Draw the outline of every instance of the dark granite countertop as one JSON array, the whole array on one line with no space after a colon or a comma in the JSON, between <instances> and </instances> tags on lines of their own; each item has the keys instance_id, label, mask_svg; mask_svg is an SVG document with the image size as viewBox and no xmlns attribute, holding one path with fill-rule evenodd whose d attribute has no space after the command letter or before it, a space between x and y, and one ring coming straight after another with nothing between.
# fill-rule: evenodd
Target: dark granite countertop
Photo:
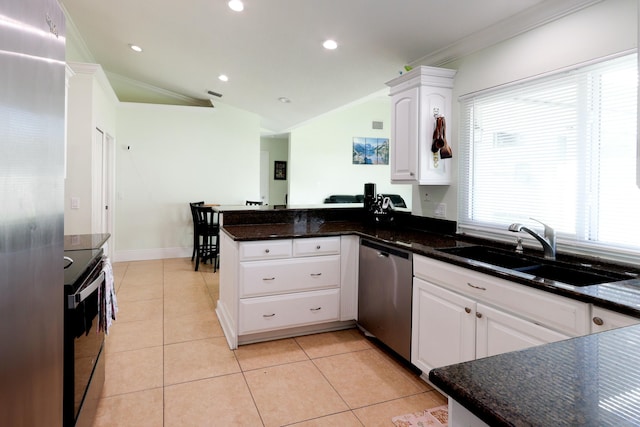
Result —
<instances>
[{"instance_id":1,"label":"dark granite countertop","mask_svg":"<svg viewBox=\"0 0 640 427\"><path fill-rule=\"evenodd\" d=\"M491 426L598 426L640 426L640 325L637 325L540 346L435 369L429 373L430 381L485 422Z\"/></svg>"},{"instance_id":2,"label":"dark granite countertop","mask_svg":"<svg viewBox=\"0 0 640 427\"><path fill-rule=\"evenodd\" d=\"M500 268L484 263L439 251L438 249L474 244L493 245L499 247L499 243L456 235L454 226L426 218L427 224L419 224L420 229L398 225L378 225L365 223L359 217L347 218L343 220L327 220L321 216L296 213L291 215L291 222L264 223L256 224L257 218L250 213L244 212L239 219L234 217L231 225L223 225L223 231L236 241L246 241L291 238L304 238L352 234L371 239L419 254L521 284L634 316L640 317L640 279L635 279L588 286L575 286L555 281L535 277L528 274ZM603 261L598 259L558 254L558 261L573 264L586 261L592 266L608 270L622 272L631 271L636 273L640 272L637 268Z\"/></svg>"},{"instance_id":3,"label":"dark granite countertop","mask_svg":"<svg viewBox=\"0 0 640 427\"><path fill-rule=\"evenodd\" d=\"M64 237L64 251L76 250L97 249L101 248L111 235L108 233L96 233L94 234L88 234L66 235Z\"/></svg>"}]
</instances>

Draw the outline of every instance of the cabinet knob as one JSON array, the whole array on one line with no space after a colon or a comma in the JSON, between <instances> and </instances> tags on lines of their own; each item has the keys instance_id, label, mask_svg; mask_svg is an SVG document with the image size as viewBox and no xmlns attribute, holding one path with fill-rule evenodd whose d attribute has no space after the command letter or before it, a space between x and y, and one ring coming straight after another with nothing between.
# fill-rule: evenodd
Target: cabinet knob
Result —
<instances>
[{"instance_id":1,"label":"cabinet knob","mask_svg":"<svg viewBox=\"0 0 640 427\"><path fill-rule=\"evenodd\" d=\"M318 244L316 247L317 250L320 250L321 248L320 244L319 246Z\"/></svg>"},{"instance_id":2,"label":"cabinet knob","mask_svg":"<svg viewBox=\"0 0 640 427\"><path fill-rule=\"evenodd\" d=\"M595 317L591 320L593 320L593 323L599 326L602 326L604 323L603 319L602 319L599 317Z\"/></svg>"},{"instance_id":3,"label":"cabinet knob","mask_svg":"<svg viewBox=\"0 0 640 427\"><path fill-rule=\"evenodd\" d=\"M265 253L269 253L271 251L268 249L269 248L265 249Z\"/></svg>"},{"instance_id":4,"label":"cabinet knob","mask_svg":"<svg viewBox=\"0 0 640 427\"><path fill-rule=\"evenodd\" d=\"M476 317L478 318L482 318L482 314L478 312L476 312Z\"/></svg>"},{"instance_id":5,"label":"cabinet knob","mask_svg":"<svg viewBox=\"0 0 640 427\"><path fill-rule=\"evenodd\" d=\"M467 307L464 308L466 309L464 309L467 314L471 313L471 308Z\"/></svg>"},{"instance_id":6,"label":"cabinet knob","mask_svg":"<svg viewBox=\"0 0 640 427\"><path fill-rule=\"evenodd\" d=\"M414 172L410 172L409 174L411 177L415 176Z\"/></svg>"}]
</instances>

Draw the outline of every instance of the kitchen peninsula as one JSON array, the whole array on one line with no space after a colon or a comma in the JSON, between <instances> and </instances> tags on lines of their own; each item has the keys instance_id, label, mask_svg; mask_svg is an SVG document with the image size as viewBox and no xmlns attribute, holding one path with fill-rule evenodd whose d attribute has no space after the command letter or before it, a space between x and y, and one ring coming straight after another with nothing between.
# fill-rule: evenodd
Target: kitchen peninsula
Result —
<instances>
[{"instance_id":1,"label":"kitchen peninsula","mask_svg":"<svg viewBox=\"0 0 640 427\"><path fill-rule=\"evenodd\" d=\"M238 209L219 207L223 215L220 292L217 313L231 347L244 343L238 324L241 299L273 302L301 296L303 292L329 298L337 307L328 320L311 325L312 330L280 328L274 337L313 332L313 328L351 327L357 315L353 302L358 240L363 237L410 251L421 257L510 282L514 285L582 303L587 310L582 319L586 328L597 330L590 322L596 323L596 310L604 309L622 315L634 322L640 317L640 280L632 277L639 270L629 265L617 265L593 258L588 259L560 253L557 260L579 264L586 261L591 265L630 274L628 280L585 286L575 286L496 268L438 249L477 244L501 247L500 243L474 239L456 234L454 222L414 216L407 212L397 212L392 223L379 227L365 219L362 208L318 209L312 207L280 209ZM429 379L450 397L452 426L456 426L456 415L468 414L468 418L482 426L482 419L490 425L575 425L580 420L586 420L585 425L606 425L611 420L624 421L615 425L630 425L640 423L640 416L623 412L622 397L633 395L640 384L637 376L631 375L639 365L632 355L640 354L640 325L589 335L589 329L572 334L574 338L432 370ZM303 262L315 257L325 261L332 257L332 265L341 270L339 279L310 290L286 289L267 296L243 295L241 265L262 267L278 262L284 264ZM258 258L250 259L266 249L275 248L286 251L266 262ZM249 334L251 340L274 339L267 335ZM242 254L240 247L246 244L259 250ZM552 423L536 414L545 412L556 421ZM311 255L317 249L326 253ZM301 251L296 254L296 244Z\"/></svg>"}]
</instances>

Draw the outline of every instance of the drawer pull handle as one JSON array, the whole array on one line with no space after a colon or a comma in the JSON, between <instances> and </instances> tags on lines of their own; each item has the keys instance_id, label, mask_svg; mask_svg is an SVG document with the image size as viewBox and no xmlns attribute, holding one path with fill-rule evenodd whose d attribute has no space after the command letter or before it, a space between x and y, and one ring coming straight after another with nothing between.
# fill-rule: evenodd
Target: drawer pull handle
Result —
<instances>
[{"instance_id":1,"label":"drawer pull handle","mask_svg":"<svg viewBox=\"0 0 640 427\"><path fill-rule=\"evenodd\" d=\"M275 313L271 313L273 314L263 314L263 317L266 318L270 318L275 316Z\"/></svg>"},{"instance_id":2,"label":"drawer pull handle","mask_svg":"<svg viewBox=\"0 0 640 427\"><path fill-rule=\"evenodd\" d=\"M318 307L316 308L311 308L310 311L320 311L322 307Z\"/></svg>"},{"instance_id":3,"label":"drawer pull handle","mask_svg":"<svg viewBox=\"0 0 640 427\"><path fill-rule=\"evenodd\" d=\"M266 281L271 281L275 280L275 277L271 277L269 278L264 278L261 280Z\"/></svg>"},{"instance_id":4,"label":"drawer pull handle","mask_svg":"<svg viewBox=\"0 0 640 427\"><path fill-rule=\"evenodd\" d=\"M477 286L470 283L467 283L468 286L473 288L476 289L484 291L487 289L484 287Z\"/></svg>"},{"instance_id":5,"label":"drawer pull handle","mask_svg":"<svg viewBox=\"0 0 640 427\"><path fill-rule=\"evenodd\" d=\"M599 325L597 326L602 326L604 323L603 319L598 317L594 317L593 320L594 324Z\"/></svg>"},{"instance_id":6,"label":"drawer pull handle","mask_svg":"<svg viewBox=\"0 0 640 427\"><path fill-rule=\"evenodd\" d=\"M309 274L313 277L317 277L322 275L322 273L311 273Z\"/></svg>"},{"instance_id":7,"label":"drawer pull handle","mask_svg":"<svg viewBox=\"0 0 640 427\"><path fill-rule=\"evenodd\" d=\"M266 254L270 253L270 251L267 247L267 249L265 249L265 253L268 253Z\"/></svg>"}]
</instances>

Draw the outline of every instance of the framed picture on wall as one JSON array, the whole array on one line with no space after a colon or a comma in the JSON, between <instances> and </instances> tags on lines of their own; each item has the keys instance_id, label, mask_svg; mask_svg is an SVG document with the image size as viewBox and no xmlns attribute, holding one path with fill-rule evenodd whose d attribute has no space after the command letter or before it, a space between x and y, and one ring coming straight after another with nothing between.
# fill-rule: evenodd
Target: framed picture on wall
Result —
<instances>
[{"instance_id":1,"label":"framed picture on wall","mask_svg":"<svg viewBox=\"0 0 640 427\"><path fill-rule=\"evenodd\" d=\"M285 161L275 161L274 164L274 180L286 180L287 178L287 172L286 168L287 166L287 162Z\"/></svg>"},{"instance_id":2,"label":"framed picture on wall","mask_svg":"<svg viewBox=\"0 0 640 427\"><path fill-rule=\"evenodd\" d=\"M352 164L369 165L389 165L389 138L384 138L353 137L353 141Z\"/></svg>"}]
</instances>

